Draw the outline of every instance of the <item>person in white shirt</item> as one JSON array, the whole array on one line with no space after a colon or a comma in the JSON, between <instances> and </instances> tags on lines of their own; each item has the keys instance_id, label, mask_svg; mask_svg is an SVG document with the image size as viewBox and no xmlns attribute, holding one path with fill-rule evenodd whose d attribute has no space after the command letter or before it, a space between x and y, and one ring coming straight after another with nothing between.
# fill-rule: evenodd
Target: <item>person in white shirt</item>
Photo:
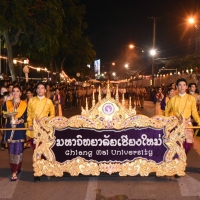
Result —
<instances>
[{"instance_id":1,"label":"person in white shirt","mask_svg":"<svg viewBox=\"0 0 200 200\"><path fill-rule=\"evenodd\" d=\"M190 83L188 86L189 94L195 97L196 102L197 110L200 111L200 96L197 92L196 94L196 90L197 86L196 83Z\"/></svg>"}]
</instances>

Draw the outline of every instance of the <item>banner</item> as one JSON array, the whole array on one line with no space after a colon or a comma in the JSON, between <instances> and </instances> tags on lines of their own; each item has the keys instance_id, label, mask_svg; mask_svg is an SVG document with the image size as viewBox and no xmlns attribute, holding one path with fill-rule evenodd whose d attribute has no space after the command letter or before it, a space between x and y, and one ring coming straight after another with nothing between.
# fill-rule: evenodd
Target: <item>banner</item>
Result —
<instances>
[{"instance_id":1,"label":"banner","mask_svg":"<svg viewBox=\"0 0 200 200\"><path fill-rule=\"evenodd\" d=\"M138 158L143 158L149 160L155 161L157 164L164 161L165 154L168 149L163 142L164 130L162 129L145 128L139 129L132 128L118 131L114 130L102 130L102 131L91 129L73 129L69 128L64 130L55 130L55 142L51 148L57 162L63 163L69 160L71 160L77 157L81 157L88 161L94 160L99 163L104 162L117 162L121 163L127 161L133 161Z\"/></svg>"}]
</instances>

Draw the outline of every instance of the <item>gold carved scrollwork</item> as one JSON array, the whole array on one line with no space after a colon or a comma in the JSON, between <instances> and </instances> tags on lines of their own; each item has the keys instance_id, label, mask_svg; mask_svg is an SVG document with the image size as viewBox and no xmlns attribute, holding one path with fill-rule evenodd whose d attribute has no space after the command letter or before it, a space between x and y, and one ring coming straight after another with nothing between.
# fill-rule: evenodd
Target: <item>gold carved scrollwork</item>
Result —
<instances>
[{"instance_id":1,"label":"gold carved scrollwork","mask_svg":"<svg viewBox=\"0 0 200 200\"><path fill-rule=\"evenodd\" d=\"M131 111L122 106L119 102L110 97L104 99L99 102L90 110L83 112L85 114L74 116L68 119L64 117L56 117L52 119L44 118L38 122L34 122L34 135L36 144L36 148L33 157L34 176L40 176L44 175L62 177L64 172L68 172L72 176L78 176L78 174L99 176L101 172L104 172L110 174L118 172L120 176L128 176L126 175L134 176L139 175L144 176L148 176L150 173L155 172L157 176L171 176L177 174L180 176L185 176L186 160L186 156L182 144L185 139L184 129L185 125L184 118L178 119L174 117L155 116L151 118L143 115L137 115L132 109ZM168 149L165 155L165 160L158 164L153 161L139 158L131 162L115 163L98 163L94 161L87 161L81 157L77 157L73 160L69 160L63 163L58 163L55 159L53 152L51 150L51 146L55 143L54 129L61 130L68 127L74 128L105 129L116 129L118 130L133 127L137 128L150 127L157 129L164 128L165 134L163 140ZM107 103L112 104L114 108L114 114L107 116L102 110L102 106ZM42 159L44 155L45 159Z\"/></svg>"}]
</instances>

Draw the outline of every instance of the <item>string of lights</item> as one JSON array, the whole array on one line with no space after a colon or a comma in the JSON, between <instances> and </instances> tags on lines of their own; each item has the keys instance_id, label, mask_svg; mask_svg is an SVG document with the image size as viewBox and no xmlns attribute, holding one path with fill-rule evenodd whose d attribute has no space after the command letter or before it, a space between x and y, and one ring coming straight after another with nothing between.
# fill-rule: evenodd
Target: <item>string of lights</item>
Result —
<instances>
[{"instance_id":1,"label":"string of lights","mask_svg":"<svg viewBox=\"0 0 200 200\"><path fill-rule=\"evenodd\" d=\"M44 71L48 73L48 74L52 74L55 75L60 73L58 72L51 72L45 67L46 68L39 67L35 67L27 64L30 62L28 61L30 60L26 59L23 61L19 59L13 59L13 63L15 64L19 63L24 64L29 66L28 67L35 70L39 72L42 71ZM6 59L7 61L8 58L4 56L0 56L1 59Z\"/></svg>"}]
</instances>

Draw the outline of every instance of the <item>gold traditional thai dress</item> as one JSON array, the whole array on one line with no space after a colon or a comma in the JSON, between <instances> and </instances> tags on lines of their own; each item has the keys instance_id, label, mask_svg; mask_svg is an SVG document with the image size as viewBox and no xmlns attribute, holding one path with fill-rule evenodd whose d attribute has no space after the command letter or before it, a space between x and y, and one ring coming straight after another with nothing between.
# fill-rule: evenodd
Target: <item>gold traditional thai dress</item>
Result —
<instances>
[{"instance_id":1,"label":"gold traditional thai dress","mask_svg":"<svg viewBox=\"0 0 200 200\"><path fill-rule=\"evenodd\" d=\"M200 118L198 114L196 106L196 102L195 98L191 95L185 93L184 95L179 95L181 94L176 95L169 100L166 106L165 111L165 116L169 116L172 114L178 117L182 114L186 121L185 122L186 126L190 126L192 125L191 120L191 116L193 117L196 122L200 125ZM192 129L185 129L186 139L186 143L193 143L193 135L194 133Z\"/></svg>"},{"instance_id":2,"label":"gold traditional thai dress","mask_svg":"<svg viewBox=\"0 0 200 200\"><path fill-rule=\"evenodd\" d=\"M43 117L47 117L51 118L55 117L55 111L54 106L51 100L45 97L41 98L37 97L34 97L30 99L28 103L28 107L27 112L28 116L27 121L27 126L29 127L33 126L33 120L35 119L36 121L42 119ZM28 137L33 138L34 136L33 131L28 130L26 133Z\"/></svg>"},{"instance_id":3,"label":"gold traditional thai dress","mask_svg":"<svg viewBox=\"0 0 200 200\"><path fill-rule=\"evenodd\" d=\"M192 92L188 93L194 97L196 101L196 105L198 113L200 114L200 95L194 92ZM197 135L199 131L199 129L196 130L194 135ZM193 122L193 125L195 125L197 124Z\"/></svg>"},{"instance_id":4,"label":"gold traditional thai dress","mask_svg":"<svg viewBox=\"0 0 200 200\"><path fill-rule=\"evenodd\" d=\"M62 116L62 106L61 105L63 104L63 100L61 95L59 94L55 94L53 97L53 101L55 109L55 116Z\"/></svg>"},{"instance_id":5,"label":"gold traditional thai dress","mask_svg":"<svg viewBox=\"0 0 200 200\"><path fill-rule=\"evenodd\" d=\"M155 115L163 115L163 113L161 109L161 102L164 97L165 96L161 93L157 93L156 96L155 112Z\"/></svg>"},{"instance_id":6,"label":"gold traditional thai dress","mask_svg":"<svg viewBox=\"0 0 200 200\"><path fill-rule=\"evenodd\" d=\"M167 96L163 98L161 102L161 106L162 114L165 115L165 108L167 104L170 99L169 96Z\"/></svg>"}]
</instances>

